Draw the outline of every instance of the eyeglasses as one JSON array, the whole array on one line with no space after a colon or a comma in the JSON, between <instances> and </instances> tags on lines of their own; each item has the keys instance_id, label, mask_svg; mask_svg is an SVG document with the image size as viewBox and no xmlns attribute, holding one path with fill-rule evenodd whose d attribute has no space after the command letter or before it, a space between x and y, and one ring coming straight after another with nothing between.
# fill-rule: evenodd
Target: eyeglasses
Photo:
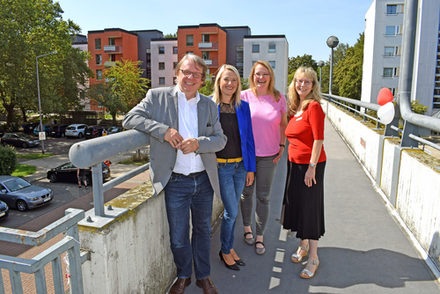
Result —
<instances>
[{"instance_id":1,"label":"eyeglasses","mask_svg":"<svg viewBox=\"0 0 440 294\"><path fill-rule=\"evenodd\" d=\"M303 84L307 86L309 86L314 82L310 80L305 80L299 79L301 80L296 80L296 83L300 85Z\"/></svg>"},{"instance_id":2,"label":"eyeglasses","mask_svg":"<svg viewBox=\"0 0 440 294\"><path fill-rule=\"evenodd\" d=\"M180 68L181 73L186 77L189 78L191 76L196 79L200 79L202 77L202 73L197 72L193 72L186 70L181 70Z\"/></svg>"},{"instance_id":3,"label":"eyeglasses","mask_svg":"<svg viewBox=\"0 0 440 294\"><path fill-rule=\"evenodd\" d=\"M254 76L258 78L264 77L268 77L271 75L267 73L255 73Z\"/></svg>"}]
</instances>

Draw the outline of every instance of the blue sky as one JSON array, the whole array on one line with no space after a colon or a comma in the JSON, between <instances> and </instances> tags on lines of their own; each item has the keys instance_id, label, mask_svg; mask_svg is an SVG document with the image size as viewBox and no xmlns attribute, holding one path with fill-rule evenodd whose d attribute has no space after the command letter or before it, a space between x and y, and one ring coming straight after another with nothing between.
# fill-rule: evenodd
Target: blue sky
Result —
<instances>
[{"instance_id":1,"label":"blue sky","mask_svg":"<svg viewBox=\"0 0 440 294\"><path fill-rule=\"evenodd\" d=\"M284 34L289 42L289 57L300 55L309 54L316 60L328 60L330 51L325 42L329 36L334 35L338 37L341 42L353 45L364 30L365 22L365 14L371 4L372 0L276 0L272 1L264 0L225 0L221 1L199 0L186 1L166 0L60 0L59 3L64 11L63 19L70 19L80 26L84 35L90 30L101 30L105 28L118 28L129 30L157 29L166 34L176 32L179 25L197 25L201 23L216 23L222 26L249 26L253 35Z\"/></svg>"}]
</instances>

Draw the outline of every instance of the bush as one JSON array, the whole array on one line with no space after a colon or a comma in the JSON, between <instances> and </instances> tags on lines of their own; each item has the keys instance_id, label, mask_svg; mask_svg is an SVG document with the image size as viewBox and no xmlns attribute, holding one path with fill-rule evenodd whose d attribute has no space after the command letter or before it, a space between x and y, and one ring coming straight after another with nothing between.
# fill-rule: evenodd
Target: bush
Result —
<instances>
[{"instance_id":1,"label":"bush","mask_svg":"<svg viewBox=\"0 0 440 294\"><path fill-rule=\"evenodd\" d=\"M9 146L0 146L0 175L11 175L12 173L16 168L18 163L16 154L15 149Z\"/></svg>"}]
</instances>

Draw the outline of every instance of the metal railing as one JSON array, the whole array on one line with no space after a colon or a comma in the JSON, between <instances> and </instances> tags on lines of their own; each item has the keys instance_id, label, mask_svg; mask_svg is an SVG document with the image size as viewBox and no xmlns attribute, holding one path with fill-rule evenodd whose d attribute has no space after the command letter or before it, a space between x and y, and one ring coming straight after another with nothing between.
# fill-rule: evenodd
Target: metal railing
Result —
<instances>
[{"instance_id":1,"label":"metal railing","mask_svg":"<svg viewBox=\"0 0 440 294\"><path fill-rule=\"evenodd\" d=\"M43 244L61 233L65 234L63 239L31 259L27 259L8 256L0 255L0 270L5 269L9 271L10 283L13 294L23 294L23 286L21 277L21 273L33 274L35 278L35 287L38 294L47 293L47 286L46 275L44 267L51 262L52 266L52 277L55 293L65 293L63 276L62 255L67 252L68 260L68 268L71 294L79 294L83 293L83 285L81 265L88 257L88 252L81 256L77 223L84 217L84 211L77 209L67 209L64 217L36 232L0 227L0 240L13 243L36 246ZM0 293L5 293L5 285L0 271Z\"/></svg>"},{"instance_id":2,"label":"metal railing","mask_svg":"<svg viewBox=\"0 0 440 294\"><path fill-rule=\"evenodd\" d=\"M351 111L359 115L365 119L367 118L376 122L376 127L379 128L379 124L382 124L379 119L349 105L342 103L345 102L356 106L375 111L379 111L380 105L361 101L354 99L337 96L335 95L323 94L323 97L330 102L334 103ZM440 120L429 116L417 114L411 112L413 115L407 117L408 121L415 126L434 131L440 131ZM401 118L405 126L406 120L398 114L401 112L397 112L395 117L389 125L385 125L385 136L398 136L405 132L397 126ZM413 131L407 134L411 139L423 145L427 145L440 151L440 145L432 142L418 135L419 134L418 129L413 127ZM431 122L427 125L425 125L426 122ZM409 146L400 145L403 147L409 147ZM411 147L418 147L418 143L417 145Z\"/></svg>"},{"instance_id":3,"label":"metal railing","mask_svg":"<svg viewBox=\"0 0 440 294\"><path fill-rule=\"evenodd\" d=\"M149 136L137 130L129 130L118 133L76 143L72 145L69 151L69 158L74 165L80 168L87 168L92 167L93 198L94 200L94 212L96 216L105 217L104 200L104 192L125 181L143 172L149 168L149 163L143 165L135 169L104 184L102 177L102 162L118 154L138 149L150 144L149 143Z\"/></svg>"}]
</instances>

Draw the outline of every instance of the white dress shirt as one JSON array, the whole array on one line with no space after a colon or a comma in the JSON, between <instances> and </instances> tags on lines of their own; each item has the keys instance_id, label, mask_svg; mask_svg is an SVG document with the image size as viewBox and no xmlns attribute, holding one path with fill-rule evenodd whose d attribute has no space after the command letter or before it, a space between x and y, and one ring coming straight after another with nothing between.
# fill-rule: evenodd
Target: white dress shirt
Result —
<instances>
[{"instance_id":1,"label":"white dress shirt","mask_svg":"<svg viewBox=\"0 0 440 294\"><path fill-rule=\"evenodd\" d=\"M178 93L178 120L179 124L178 131L183 138L183 139L196 138L198 137L198 126L197 103L201 100L198 91L195 98L187 100L186 95L179 90ZM205 170L203 163L200 156L194 152L185 155L179 148L177 151L177 156L173 172L186 175Z\"/></svg>"}]
</instances>

